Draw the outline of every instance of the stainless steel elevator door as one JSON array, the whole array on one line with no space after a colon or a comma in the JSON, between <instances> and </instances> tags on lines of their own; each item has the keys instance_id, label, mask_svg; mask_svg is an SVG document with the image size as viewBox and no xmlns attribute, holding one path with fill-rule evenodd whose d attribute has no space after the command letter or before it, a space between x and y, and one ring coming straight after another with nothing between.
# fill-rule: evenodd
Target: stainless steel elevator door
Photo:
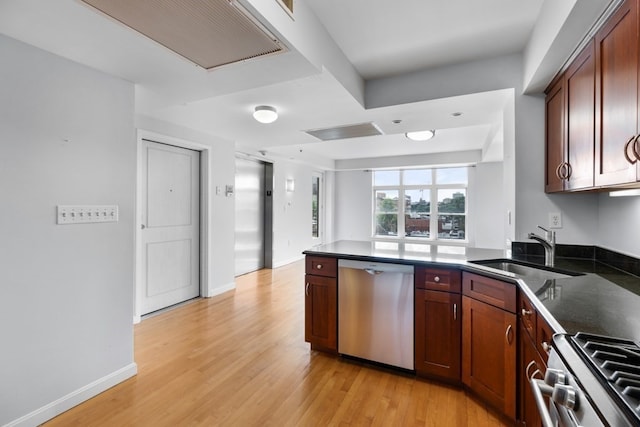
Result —
<instances>
[{"instance_id":1,"label":"stainless steel elevator door","mask_svg":"<svg viewBox=\"0 0 640 427\"><path fill-rule=\"evenodd\" d=\"M265 163L241 158L236 158L235 189L235 272L236 276L264 268L265 262Z\"/></svg>"}]
</instances>

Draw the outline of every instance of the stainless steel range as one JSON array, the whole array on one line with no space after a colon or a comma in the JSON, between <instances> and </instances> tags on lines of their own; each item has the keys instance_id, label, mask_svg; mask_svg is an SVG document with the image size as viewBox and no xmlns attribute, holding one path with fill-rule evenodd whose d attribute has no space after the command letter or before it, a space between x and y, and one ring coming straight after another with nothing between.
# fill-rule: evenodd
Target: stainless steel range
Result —
<instances>
[{"instance_id":1,"label":"stainless steel range","mask_svg":"<svg viewBox=\"0 0 640 427\"><path fill-rule=\"evenodd\" d=\"M591 334L579 333L575 335L561 334L555 335L546 373L543 381L538 370L530 376L530 381L543 422L544 426L613 426L640 426L640 346L632 341ZM548 406L545 398L549 398Z\"/></svg>"}]
</instances>

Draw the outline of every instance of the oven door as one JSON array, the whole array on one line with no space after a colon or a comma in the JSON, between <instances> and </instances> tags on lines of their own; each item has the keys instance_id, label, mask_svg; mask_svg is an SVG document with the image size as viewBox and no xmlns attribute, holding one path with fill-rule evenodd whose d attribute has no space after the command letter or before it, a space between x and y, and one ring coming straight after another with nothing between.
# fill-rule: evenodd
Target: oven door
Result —
<instances>
[{"instance_id":1,"label":"oven door","mask_svg":"<svg viewBox=\"0 0 640 427\"><path fill-rule=\"evenodd\" d=\"M542 422L543 427L598 427L606 425L592 405L586 394L562 360L553 347L550 353L545 379L541 379L541 372L536 370L529 378L530 383ZM545 397L548 397L549 405L545 401Z\"/></svg>"}]
</instances>

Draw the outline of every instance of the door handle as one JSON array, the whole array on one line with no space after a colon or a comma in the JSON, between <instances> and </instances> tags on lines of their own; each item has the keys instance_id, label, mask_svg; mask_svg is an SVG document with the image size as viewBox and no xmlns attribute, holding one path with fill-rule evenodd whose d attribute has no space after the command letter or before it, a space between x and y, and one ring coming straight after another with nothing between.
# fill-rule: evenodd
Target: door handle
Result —
<instances>
[{"instance_id":1,"label":"door handle","mask_svg":"<svg viewBox=\"0 0 640 427\"><path fill-rule=\"evenodd\" d=\"M457 305L455 302L453 305L453 316L454 320L457 320Z\"/></svg>"},{"instance_id":2,"label":"door handle","mask_svg":"<svg viewBox=\"0 0 640 427\"><path fill-rule=\"evenodd\" d=\"M141 229L145 230L144 229L147 227L143 224L141 224Z\"/></svg>"},{"instance_id":3,"label":"door handle","mask_svg":"<svg viewBox=\"0 0 640 427\"><path fill-rule=\"evenodd\" d=\"M311 283L307 282L305 288L305 295L308 296L309 296L309 291L308 293L310 284Z\"/></svg>"},{"instance_id":4,"label":"door handle","mask_svg":"<svg viewBox=\"0 0 640 427\"><path fill-rule=\"evenodd\" d=\"M637 160L640 161L640 135L639 135L634 139L633 150L634 154Z\"/></svg>"},{"instance_id":5,"label":"door handle","mask_svg":"<svg viewBox=\"0 0 640 427\"><path fill-rule=\"evenodd\" d=\"M371 275L379 275L383 273L383 271L367 268L363 270Z\"/></svg>"}]
</instances>

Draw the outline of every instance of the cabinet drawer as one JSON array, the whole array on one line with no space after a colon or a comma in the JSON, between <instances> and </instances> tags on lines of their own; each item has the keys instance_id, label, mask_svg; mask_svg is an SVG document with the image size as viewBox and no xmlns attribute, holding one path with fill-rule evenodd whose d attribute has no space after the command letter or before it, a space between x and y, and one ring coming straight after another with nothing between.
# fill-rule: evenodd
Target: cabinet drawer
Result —
<instances>
[{"instance_id":1,"label":"cabinet drawer","mask_svg":"<svg viewBox=\"0 0 640 427\"><path fill-rule=\"evenodd\" d=\"M514 313L516 312L516 287L514 284L471 273L464 272L462 286L463 290L463 294L478 300Z\"/></svg>"},{"instance_id":2,"label":"cabinet drawer","mask_svg":"<svg viewBox=\"0 0 640 427\"><path fill-rule=\"evenodd\" d=\"M459 270L451 269L416 267L415 272L415 285L416 289L421 289L460 293L461 291L461 273Z\"/></svg>"},{"instance_id":3,"label":"cabinet drawer","mask_svg":"<svg viewBox=\"0 0 640 427\"><path fill-rule=\"evenodd\" d=\"M531 302L524 293L521 293L518 302L518 314L521 320L522 325L524 329L533 341L535 342L536 338L536 319L537 313Z\"/></svg>"},{"instance_id":4,"label":"cabinet drawer","mask_svg":"<svg viewBox=\"0 0 640 427\"><path fill-rule=\"evenodd\" d=\"M337 277L337 258L314 256L306 256L306 273L309 274L330 277Z\"/></svg>"},{"instance_id":5,"label":"cabinet drawer","mask_svg":"<svg viewBox=\"0 0 640 427\"><path fill-rule=\"evenodd\" d=\"M542 316L538 313L536 320L536 336L535 340L536 348L546 365L548 360L549 352L553 334L555 332Z\"/></svg>"}]
</instances>

